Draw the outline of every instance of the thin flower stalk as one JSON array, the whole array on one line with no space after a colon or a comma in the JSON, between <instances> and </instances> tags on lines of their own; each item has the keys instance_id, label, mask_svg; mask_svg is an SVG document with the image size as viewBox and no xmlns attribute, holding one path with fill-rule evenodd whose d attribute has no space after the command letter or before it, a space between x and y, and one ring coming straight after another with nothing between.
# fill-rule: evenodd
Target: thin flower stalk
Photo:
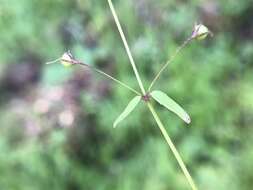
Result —
<instances>
[{"instance_id":1,"label":"thin flower stalk","mask_svg":"<svg viewBox=\"0 0 253 190\"><path fill-rule=\"evenodd\" d=\"M104 72L103 71L89 65L82 63L78 63L82 66L89 67L90 69L105 76L110 79L122 86L128 89L137 95L141 95L142 94L128 85L115 78L108 74Z\"/></svg>"},{"instance_id":2,"label":"thin flower stalk","mask_svg":"<svg viewBox=\"0 0 253 190\"><path fill-rule=\"evenodd\" d=\"M150 92L152 87L153 87L156 81L158 80L162 73L166 68L175 58L181 51L181 50L193 40L195 39L200 40L201 40L205 39L208 35L213 36L213 34L205 25L201 24L198 24L196 22L192 33L190 37L185 40L181 46L179 46L175 52L170 58L162 67L156 75L152 81L148 89L148 92Z\"/></svg>"},{"instance_id":3,"label":"thin flower stalk","mask_svg":"<svg viewBox=\"0 0 253 190\"><path fill-rule=\"evenodd\" d=\"M152 81L149 87L148 86L148 91L152 91L151 90L155 83L159 78L168 65L170 64L181 51L186 45L190 43L193 38L191 37L189 38L183 42L183 44L177 48L177 50L175 52L170 58L161 68Z\"/></svg>"},{"instance_id":4,"label":"thin flower stalk","mask_svg":"<svg viewBox=\"0 0 253 190\"><path fill-rule=\"evenodd\" d=\"M63 59L62 57L57 59L53 61L48 62L45 64L52 64L59 61L66 66L66 63L68 63L68 66L66 67L74 65L78 65L89 68L89 69L103 75L104 76L120 85L125 88L129 90L135 94L140 96L142 94L125 83L108 74L101 70L96 68L97 67L92 66L75 59L71 56L70 59ZM65 52L64 56L66 54Z\"/></svg>"}]
</instances>

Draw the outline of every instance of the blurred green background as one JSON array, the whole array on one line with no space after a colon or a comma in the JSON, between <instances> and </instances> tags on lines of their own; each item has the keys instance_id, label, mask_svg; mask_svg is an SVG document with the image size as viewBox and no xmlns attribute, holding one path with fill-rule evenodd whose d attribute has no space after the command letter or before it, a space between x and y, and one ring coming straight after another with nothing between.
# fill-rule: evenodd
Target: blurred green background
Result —
<instances>
[{"instance_id":1,"label":"blurred green background","mask_svg":"<svg viewBox=\"0 0 253 190\"><path fill-rule=\"evenodd\" d=\"M143 102L118 129L112 129L112 123L134 95L110 81L84 68L76 67L67 70L59 64L47 65L43 64L60 56L69 49L76 58L95 66L138 89L138 86L112 17L106 0L0 0L0 153L0 190L7 190L141 190L185 190L190 189L178 165L149 112ZM195 41L188 45L164 73L154 89L162 89L181 104L193 118L189 128L175 115L156 105L160 116L200 189L209 190L253 190L253 72L253 5L251 0L115 0L114 2L142 78L146 87L162 65L176 49L191 33L195 21L201 21L213 31L215 37L202 41Z\"/></svg>"}]
</instances>

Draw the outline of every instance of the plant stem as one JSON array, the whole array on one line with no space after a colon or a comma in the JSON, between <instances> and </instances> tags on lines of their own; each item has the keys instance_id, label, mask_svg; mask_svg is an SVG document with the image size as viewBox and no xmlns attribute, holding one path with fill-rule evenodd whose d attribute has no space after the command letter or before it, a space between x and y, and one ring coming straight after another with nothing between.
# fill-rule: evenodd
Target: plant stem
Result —
<instances>
[{"instance_id":1,"label":"plant stem","mask_svg":"<svg viewBox=\"0 0 253 190\"><path fill-rule=\"evenodd\" d=\"M141 94L141 93L134 89L129 86L123 82L122 82L119 80L104 72L92 66L82 62L74 59L70 60L67 60L59 58L60 59L53 60L55 61L48 62L45 64L50 64L54 63L59 60L66 62L68 62L74 65L78 65L86 67L100 74L101 74L117 83L122 86L128 89L134 93L140 96Z\"/></svg>"},{"instance_id":2,"label":"plant stem","mask_svg":"<svg viewBox=\"0 0 253 190\"><path fill-rule=\"evenodd\" d=\"M117 83L122 86L128 89L134 93L140 96L141 94L137 91L126 84L117 79L106 73L94 67L84 63L80 62L76 63L79 64L79 65L87 67L92 70L103 75Z\"/></svg>"},{"instance_id":3,"label":"plant stem","mask_svg":"<svg viewBox=\"0 0 253 190\"><path fill-rule=\"evenodd\" d=\"M162 73L169 64L170 62L174 60L174 59L181 50L192 40L192 37L189 38L183 42L183 44L179 47L178 47L176 51L166 63L165 63L157 74L152 81L148 89L148 92L152 91L151 90L151 89L155 83L159 78Z\"/></svg>"},{"instance_id":4,"label":"plant stem","mask_svg":"<svg viewBox=\"0 0 253 190\"><path fill-rule=\"evenodd\" d=\"M139 74L135 63L129 47L125 36L120 23L116 12L112 2L111 0L108 0L108 3L110 8L116 24L122 40L124 44L128 56L133 69L137 80L141 90L144 96L146 93L144 87Z\"/></svg>"},{"instance_id":5,"label":"plant stem","mask_svg":"<svg viewBox=\"0 0 253 190\"><path fill-rule=\"evenodd\" d=\"M175 157L183 172L188 181L189 185L191 186L192 190L197 190L197 188L193 180L184 163L181 157L172 141L168 134L166 130L155 110L151 104L151 103L148 102L147 105L153 116L160 130L168 144Z\"/></svg>"}]
</instances>

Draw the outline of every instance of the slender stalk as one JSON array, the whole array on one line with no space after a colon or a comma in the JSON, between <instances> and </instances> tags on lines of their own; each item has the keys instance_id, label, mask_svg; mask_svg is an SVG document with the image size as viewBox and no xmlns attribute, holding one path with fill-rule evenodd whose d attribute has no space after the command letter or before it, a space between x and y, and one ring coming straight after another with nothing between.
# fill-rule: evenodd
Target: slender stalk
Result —
<instances>
[{"instance_id":1,"label":"slender stalk","mask_svg":"<svg viewBox=\"0 0 253 190\"><path fill-rule=\"evenodd\" d=\"M86 67L98 73L103 75L108 78L112 80L118 84L126 88L136 94L140 96L142 94L136 90L132 88L126 84L117 79L106 73L90 65L84 63L80 61L76 60L72 58L71 60L67 60L60 58L59 58L53 61L48 62L45 64L52 64L57 62L58 61L68 62L73 65L78 65Z\"/></svg>"},{"instance_id":2,"label":"slender stalk","mask_svg":"<svg viewBox=\"0 0 253 190\"><path fill-rule=\"evenodd\" d=\"M47 62L44 64L48 64L47 65L55 63L61 60L61 56L60 58L58 58L52 61Z\"/></svg>"},{"instance_id":3,"label":"slender stalk","mask_svg":"<svg viewBox=\"0 0 253 190\"><path fill-rule=\"evenodd\" d=\"M111 0L108 0L108 3L110 8L116 24L122 40L124 44L128 56L133 69L137 80L141 90L144 96L146 93L144 87L139 74L135 63L129 47L125 36L120 23L116 12L112 2Z\"/></svg>"},{"instance_id":4,"label":"slender stalk","mask_svg":"<svg viewBox=\"0 0 253 190\"><path fill-rule=\"evenodd\" d=\"M175 157L183 172L188 181L189 185L191 186L192 190L197 190L197 188L193 180L184 163L181 157L172 141L164 127L164 126L161 121L154 108L153 107L150 103L147 103L148 107L152 114L160 130L168 144Z\"/></svg>"},{"instance_id":5,"label":"slender stalk","mask_svg":"<svg viewBox=\"0 0 253 190\"><path fill-rule=\"evenodd\" d=\"M166 63L165 63L157 74L152 81L148 89L148 91L151 91L151 89L155 83L159 78L162 73L169 64L170 62L174 60L174 59L181 50L192 40L192 37L189 38L183 42L183 44L179 47L178 47L176 51Z\"/></svg>"},{"instance_id":6,"label":"slender stalk","mask_svg":"<svg viewBox=\"0 0 253 190\"><path fill-rule=\"evenodd\" d=\"M82 66L88 67L89 68L94 71L103 75L117 83L122 86L128 89L134 93L140 96L141 94L136 90L132 88L126 84L117 79L106 73L96 68L81 62L77 63Z\"/></svg>"}]
</instances>

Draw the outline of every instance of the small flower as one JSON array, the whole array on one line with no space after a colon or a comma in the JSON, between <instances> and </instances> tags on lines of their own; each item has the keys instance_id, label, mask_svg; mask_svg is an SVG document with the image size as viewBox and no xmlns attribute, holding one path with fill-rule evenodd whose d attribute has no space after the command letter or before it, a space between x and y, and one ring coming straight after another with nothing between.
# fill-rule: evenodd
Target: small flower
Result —
<instances>
[{"instance_id":1,"label":"small flower","mask_svg":"<svg viewBox=\"0 0 253 190\"><path fill-rule=\"evenodd\" d=\"M62 55L61 60L61 64L65 66L65 67L69 67L75 64L74 58L73 57L71 53L70 52L69 50L68 52L66 52Z\"/></svg>"},{"instance_id":2,"label":"small flower","mask_svg":"<svg viewBox=\"0 0 253 190\"><path fill-rule=\"evenodd\" d=\"M48 64L53 64L59 61L60 61L61 64L66 67L69 67L75 64L78 64L79 62L75 60L73 56L70 52L71 51L69 51L65 52L60 58L58 58L55 60L48 62L45 63Z\"/></svg>"},{"instance_id":3,"label":"small flower","mask_svg":"<svg viewBox=\"0 0 253 190\"><path fill-rule=\"evenodd\" d=\"M206 26L202 24L195 24L193 32L191 38L193 39L202 40L206 38L209 34L212 35L212 34Z\"/></svg>"}]
</instances>

